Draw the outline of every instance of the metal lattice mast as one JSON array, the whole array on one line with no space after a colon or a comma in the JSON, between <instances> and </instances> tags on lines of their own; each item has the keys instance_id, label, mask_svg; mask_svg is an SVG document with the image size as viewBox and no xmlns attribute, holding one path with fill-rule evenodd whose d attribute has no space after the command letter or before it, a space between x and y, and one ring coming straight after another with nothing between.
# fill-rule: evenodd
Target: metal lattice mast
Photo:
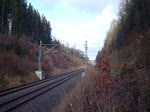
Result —
<instances>
[{"instance_id":1,"label":"metal lattice mast","mask_svg":"<svg viewBox=\"0 0 150 112\"><path fill-rule=\"evenodd\" d=\"M87 42L86 40L85 47L85 53L86 61L87 63L87 58L88 56L87 52L88 48L87 46Z\"/></svg>"},{"instance_id":2,"label":"metal lattice mast","mask_svg":"<svg viewBox=\"0 0 150 112\"><path fill-rule=\"evenodd\" d=\"M43 44L41 40L40 42L39 49L38 63L38 71L36 71L36 75L39 77L41 78L39 79L45 79L45 76L42 72L42 56L46 54L56 47L58 45L56 44ZM42 45L53 45L53 47L43 53L42 52Z\"/></svg>"},{"instance_id":3,"label":"metal lattice mast","mask_svg":"<svg viewBox=\"0 0 150 112\"><path fill-rule=\"evenodd\" d=\"M88 49L87 44L87 40L85 43L85 64L86 68L85 69L85 73L87 70L87 63L88 59L87 61L88 56L87 51Z\"/></svg>"},{"instance_id":4,"label":"metal lattice mast","mask_svg":"<svg viewBox=\"0 0 150 112\"><path fill-rule=\"evenodd\" d=\"M38 56L39 64L39 71L43 70L41 68L41 60L42 56L41 58L42 54L42 50L41 52L42 45L42 41L40 41L39 52L39 58Z\"/></svg>"}]
</instances>

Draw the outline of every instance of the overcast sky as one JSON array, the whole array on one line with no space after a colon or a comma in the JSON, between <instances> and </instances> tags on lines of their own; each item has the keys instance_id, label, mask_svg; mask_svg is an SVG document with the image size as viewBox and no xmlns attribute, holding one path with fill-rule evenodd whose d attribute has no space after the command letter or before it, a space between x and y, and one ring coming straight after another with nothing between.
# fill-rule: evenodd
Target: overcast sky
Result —
<instances>
[{"instance_id":1,"label":"overcast sky","mask_svg":"<svg viewBox=\"0 0 150 112\"><path fill-rule=\"evenodd\" d=\"M83 51L84 51L84 47L85 41L88 41L88 57L92 60L94 60L97 54L98 50L100 50L103 46L106 35L110 27L110 24L113 19L117 19L117 17L119 6L119 1L121 0L28 0L28 3L31 3L35 9L37 9L40 13L45 15L47 19L51 22L52 30L52 36L56 37L56 39L59 39L63 44L69 43L70 47L75 47Z\"/></svg>"}]
</instances>

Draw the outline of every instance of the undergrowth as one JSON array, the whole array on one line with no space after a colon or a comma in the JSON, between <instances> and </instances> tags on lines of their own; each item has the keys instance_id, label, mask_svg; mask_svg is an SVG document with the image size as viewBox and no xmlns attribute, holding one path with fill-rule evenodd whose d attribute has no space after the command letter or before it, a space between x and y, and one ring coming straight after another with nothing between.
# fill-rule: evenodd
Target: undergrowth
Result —
<instances>
[{"instance_id":1,"label":"undergrowth","mask_svg":"<svg viewBox=\"0 0 150 112\"><path fill-rule=\"evenodd\" d=\"M34 59L38 57L31 57L36 51L37 53L36 48L31 54L30 49L31 51L31 46L28 41L25 37L20 38L14 37L10 38L2 36L0 38L0 51L1 49L0 56L0 90L1 90L17 86L30 82L32 82L39 79L34 75L32 75L37 68L37 63Z\"/></svg>"},{"instance_id":2,"label":"undergrowth","mask_svg":"<svg viewBox=\"0 0 150 112\"><path fill-rule=\"evenodd\" d=\"M32 82L40 79L34 74L36 73L34 72L38 70L38 53L39 47L38 43L30 43L27 38L28 37L9 37L2 35L0 35L0 81L0 90L5 89L16 86L20 85L30 82ZM46 78L48 78L52 76L54 74L59 74L63 72L66 72L70 70L74 70L71 68L76 68L79 66L83 65L80 59L77 60L77 59L72 56L61 51L57 48L49 52L45 55L42 55L42 70L46 76ZM45 46L43 46L42 49L42 54L48 50L49 49Z\"/></svg>"},{"instance_id":3,"label":"undergrowth","mask_svg":"<svg viewBox=\"0 0 150 112\"><path fill-rule=\"evenodd\" d=\"M150 57L149 53L150 49L149 44L150 46L149 32L146 32L148 33L136 35L138 36L134 42L129 44L123 48L116 51L107 50L98 58L96 67L93 68L88 71L88 73L80 83L76 86L74 90L71 91L53 111L54 112L149 112L150 110L150 75Z\"/></svg>"},{"instance_id":4,"label":"undergrowth","mask_svg":"<svg viewBox=\"0 0 150 112\"><path fill-rule=\"evenodd\" d=\"M74 89L62 99L61 103L52 111L55 112L104 112L102 111L113 112L114 110L114 108L113 107L109 107L110 103L110 96L111 92L108 92L108 91L112 90L110 88L108 89L107 87L103 88L103 91L101 92L96 88L96 84L97 86L95 79L96 81L98 77L97 76L96 68L91 68L85 76L81 82L80 82L76 85L75 89ZM105 94L107 91L108 93L109 94Z\"/></svg>"}]
</instances>

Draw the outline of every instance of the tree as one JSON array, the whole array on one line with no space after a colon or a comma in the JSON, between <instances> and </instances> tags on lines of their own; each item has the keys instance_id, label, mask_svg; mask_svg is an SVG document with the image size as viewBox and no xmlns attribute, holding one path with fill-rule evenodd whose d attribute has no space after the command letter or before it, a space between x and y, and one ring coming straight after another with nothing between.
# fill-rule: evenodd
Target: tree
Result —
<instances>
[{"instance_id":1,"label":"tree","mask_svg":"<svg viewBox=\"0 0 150 112\"><path fill-rule=\"evenodd\" d=\"M3 34L7 35L10 33L12 33L12 35L18 35L18 37L21 37L23 35L27 36L27 37L30 41L31 42L39 42L41 39L43 42L44 43L51 43L51 26L49 21L47 21L45 16L44 15L41 17L40 13L34 9L32 5L30 3L27 7L27 1L25 0L1 0L0 3L3 5L0 5L0 28L1 34ZM13 27L10 27L11 26Z\"/></svg>"}]
</instances>

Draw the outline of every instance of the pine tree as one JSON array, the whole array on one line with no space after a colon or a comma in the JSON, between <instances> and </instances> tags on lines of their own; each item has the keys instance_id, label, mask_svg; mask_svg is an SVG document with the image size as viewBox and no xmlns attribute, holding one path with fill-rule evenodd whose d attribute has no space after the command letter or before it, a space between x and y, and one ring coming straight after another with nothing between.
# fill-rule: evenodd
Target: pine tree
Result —
<instances>
[{"instance_id":1,"label":"pine tree","mask_svg":"<svg viewBox=\"0 0 150 112\"><path fill-rule=\"evenodd\" d=\"M44 15L41 17L40 13L34 9L32 5L30 3L28 7L27 4L27 0L1 0L0 3L0 28L1 34L10 35L18 35L18 37L21 37L23 35L27 36L31 43L32 42L39 42L41 39L43 42L44 43L51 43L51 29L50 22L46 20L46 18ZM10 27L11 26L13 27Z\"/></svg>"}]
</instances>

